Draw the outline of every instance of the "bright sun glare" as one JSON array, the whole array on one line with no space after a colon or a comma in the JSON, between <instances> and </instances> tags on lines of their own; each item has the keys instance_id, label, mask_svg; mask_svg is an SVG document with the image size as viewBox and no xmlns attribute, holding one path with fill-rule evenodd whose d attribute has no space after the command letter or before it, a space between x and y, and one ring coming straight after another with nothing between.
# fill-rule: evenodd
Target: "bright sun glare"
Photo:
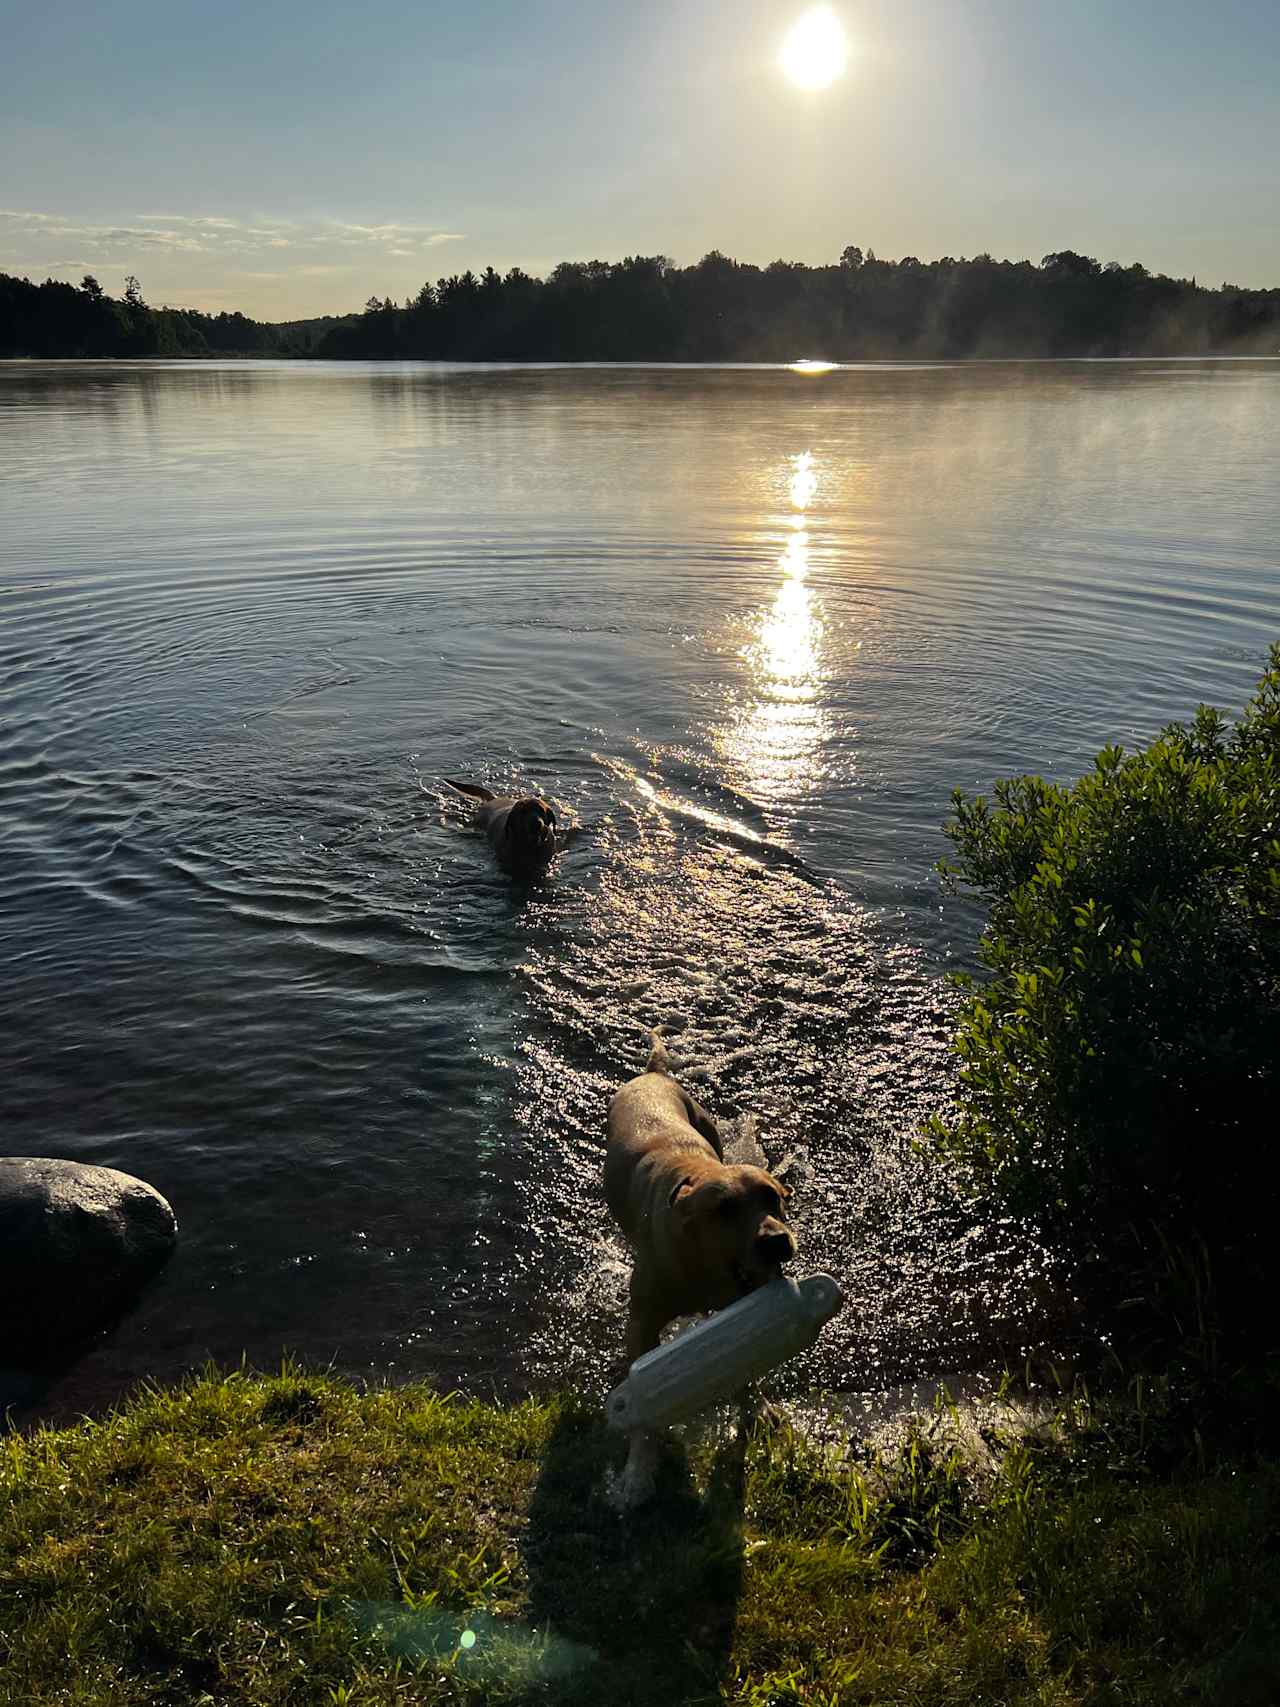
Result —
<instances>
[{"instance_id":1,"label":"bright sun glare","mask_svg":"<svg viewBox=\"0 0 1280 1707\"><path fill-rule=\"evenodd\" d=\"M849 54L848 39L838 17L828 6L818 6L804 13L794 25L784 40L781 53L781 65L789 80L802 89L815 90L827 87L845 72Z\"/></svg>"}]
</instances>

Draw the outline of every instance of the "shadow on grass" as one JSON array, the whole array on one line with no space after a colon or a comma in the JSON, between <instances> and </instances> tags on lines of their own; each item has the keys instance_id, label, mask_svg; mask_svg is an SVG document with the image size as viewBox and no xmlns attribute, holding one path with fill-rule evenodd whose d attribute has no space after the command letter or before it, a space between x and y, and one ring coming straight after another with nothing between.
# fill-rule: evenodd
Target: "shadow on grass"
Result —
<instances>
[{"instance_id":1,"label":"shadow on grass","mask_svg":"<svg viewBox=\"0 0 1280 1707\"><path fill-rule=\"evenodd\" d=\"M620 1468L626 1445L598 1414L585 1409L565 1414L551 1436L531 1504L523 1543L531 1621L593 1654L573 1679L562 1679L557 1698L563 1701L675 1704L717 1700L732 1648L743 1573L742 1513L745 1472L745 1436L741 1428L729 1430L712 1449L705 1494L698 1495L683 1448L672 1440L663 1452L656 1498L638 1511L620 1516L607 1502L610 1469Z\"/></svg>"}]
</instances>

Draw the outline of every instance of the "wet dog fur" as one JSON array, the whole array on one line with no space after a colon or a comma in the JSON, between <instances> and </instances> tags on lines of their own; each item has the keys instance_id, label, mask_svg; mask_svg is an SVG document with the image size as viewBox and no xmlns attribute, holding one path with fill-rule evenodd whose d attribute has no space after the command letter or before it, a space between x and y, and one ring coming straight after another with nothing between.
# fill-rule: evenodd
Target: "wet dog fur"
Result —
<instances>
[{"instance_id":1,"label":"wet dog fur","mask_svg":"<svg viewBox=\"0 0 1280 1707\"><path fill-rule=\"evenodd\" d=\"M634 1252L626 1341L627 1365L658 1345L662 1329L675 1317L718 1310L775 1278L797 1250L785 1218L785 1202L791 1191L764 1168L750 1163L727 1163L716 1123L674 1079L661 1031L654 1031L647 1069L616 1092L608 1111L605 1190L608 1207ZM643 1430L633 1433L618 1500L625 1506L638 1504L651 1493L657 1453L655 1437Z\"/></svg>"},{"instance_id":2,"label":"wet dog fur","mask_svg":"<svg viewBox=\"0 0 1280 1707\"><path fill-rule=\"evenodd\" d=\"M532 874L546 867L555 856L557 819L553 807L540 796L500 796L481 785L445 778L447 785L476 801L475 823L486 835L502 868L515 875Z\"/></svg>"}]
</instances>

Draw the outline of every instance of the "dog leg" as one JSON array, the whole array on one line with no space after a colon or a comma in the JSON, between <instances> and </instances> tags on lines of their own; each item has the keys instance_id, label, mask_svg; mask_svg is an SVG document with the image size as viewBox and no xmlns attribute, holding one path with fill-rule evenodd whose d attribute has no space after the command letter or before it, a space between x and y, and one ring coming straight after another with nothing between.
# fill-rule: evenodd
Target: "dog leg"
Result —
<instances>
[{"instance_id":1,"label":"dog leg","mask_svg":"<svg viewBox=\"0 0 1280 1707\"><path fill-rule=\"evenodd\" d=\"M657 1431L637 1428L628 1434L628 1453L623 1472L614 1481L609 1494L610 1502L618 1512L630 1511L650 1500L656 1491L656 1475L660 1452L660 1437ZM646 1294L646 1283L642 1272L634 1270L631 1281L626 1353L628 1368L641 1356L657 1347L667 1316Z\"/></svg>"},{"instance_id":2,"label":"dog leg","mask_svg":"<svg viewBox=\"0 0 1280 1707\"><path fill-rule=\"evenodd\" d=\"M656 1430L638 1429L630 1433L627 1459L621 1475L614 1478L608 1494L609 1503L620 1513L632 1511L652 1499L656 1491L657 1468L660 1454L660 1438Z\"/></svg>"},{"instance_id":3,"label":"dog leg","mask_svg":"<svg viewBox=\"0 0 1280 1707\"><path fill-rule=\"evenodd\" d=\"M648 1278L638 1264L633 1270L629 1287L629 1309L626 1339L626 1356L628 1368L639 1358L659 1346L662 1329L671 1318L663 1309L650 1292Z\"/></svg>"}]
</instances>

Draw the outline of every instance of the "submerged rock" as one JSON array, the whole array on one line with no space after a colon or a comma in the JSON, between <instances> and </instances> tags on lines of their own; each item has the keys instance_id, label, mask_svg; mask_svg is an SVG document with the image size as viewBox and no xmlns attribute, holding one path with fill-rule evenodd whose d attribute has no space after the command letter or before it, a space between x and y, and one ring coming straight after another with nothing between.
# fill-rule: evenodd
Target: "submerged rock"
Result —
<instances>
[{"instance_id":1,"label":"submerged rock","mask_svg":"<svg viewBox=\"0 0 1280 1707\"><path fill-rule=\"evenodd\" d=\"M0 1363L25 1367L45 1362L78 1343L121 1311L170 1256L176 1237L176 1220L168 1202L147 1183L112 1168L44 1158L0 1158Z\"/></svg>"}]
</instances>

